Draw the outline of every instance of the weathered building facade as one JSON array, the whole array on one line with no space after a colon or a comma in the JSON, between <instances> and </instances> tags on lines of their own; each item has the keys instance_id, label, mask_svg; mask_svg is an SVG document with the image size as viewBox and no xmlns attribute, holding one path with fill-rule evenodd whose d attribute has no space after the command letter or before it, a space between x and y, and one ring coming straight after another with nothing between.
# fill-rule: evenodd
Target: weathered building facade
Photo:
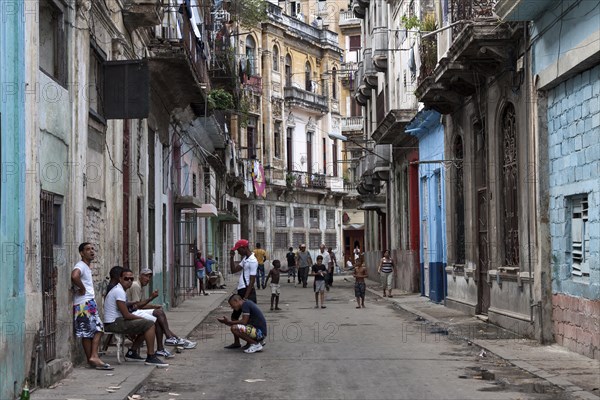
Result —
<instances>
[{"instance_id":1,"label":"weathered building facade","mask_svg":"<svg viewBox=\"0 0 600 400\"><path fill-rule=\"evenodd\" d=\"M127 266L136 273L145 266L154 269L153 289L160 289L159 302L167 307L179 304L196 287L192 261L196 249L221 255L227 245L223 238L228 229L222 221L232 214L226 189L227 178L236 176L234 165L225 162L229 148L228 122L206 105L211 86L208 75L210 4L194 1L182 5L177 1L143 1L69 2L45 0L12 8L9 18L3 18L1 26L2 82L15 82L15 91L2 102L2 165L15 165L14 177L3 166L2 188L3 242L16 244L8 280L1 280L0 302L2 330L19 328L2 339L3 357L8 357L1 367L0 397L13 398L21 390L25 377L32 387L49 385L69 372L82 358L81 343L72 336L70 267L81 258L76 250L80 242L88 241L94 244L98 254L93 266L96 299L101 309L109 269L115 265Z\"/></svg>"},{"instance_id":2,"label":"weathered building facade","mask_svg":"<svg viewBox=\"0 0 600 400\"><path fill-rule=\"evenodd\" d=\"M496 6L496 11L504 20L526 22L530 28L528 43L531 49L532 109L532 124L539 140L538 161L542 168L535 181L539 196L536 215L544 222L538 252L544 268L542 273L551 277L553 283L544 289L552 292L551 299L540 305L547 313L552 312L552 321L548 325L556 342L572 350L592 358L600 359L600 322L598 318L600 311L600 216L599 197L600 179L598 175L600 164L600 65L597 60L600 53L600 12L593 2L561 1L549 4L526 1L511 2L501 1ZM576 26L569 22L577 20Z\"/></svg>"}]
</instances>

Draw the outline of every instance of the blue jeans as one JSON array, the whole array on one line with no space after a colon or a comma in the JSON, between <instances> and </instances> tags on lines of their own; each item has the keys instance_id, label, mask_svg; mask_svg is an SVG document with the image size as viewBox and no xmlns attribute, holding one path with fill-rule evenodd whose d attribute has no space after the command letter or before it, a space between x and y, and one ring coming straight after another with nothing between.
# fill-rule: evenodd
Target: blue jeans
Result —
<instances>
[{"instance_id":1,"label":"blue jeans","mask_svg":"<svg viewBox=\"0 0 600 400\"><path fill-rule=\"evenodd\" d=\"M258 264L257 275L257 285L258 289L266 287L265 286L265 269L264 264Z\"/></svg>"}]
</instances>

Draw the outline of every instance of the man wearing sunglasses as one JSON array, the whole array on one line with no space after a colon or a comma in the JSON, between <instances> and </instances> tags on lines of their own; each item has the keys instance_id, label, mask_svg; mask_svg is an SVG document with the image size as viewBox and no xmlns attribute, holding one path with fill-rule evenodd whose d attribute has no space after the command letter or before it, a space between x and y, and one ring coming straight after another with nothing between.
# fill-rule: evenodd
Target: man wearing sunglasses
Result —
<instances>
[{"instance_id":1,"label":"man wearing sunglasses","mask_svg":"<svg viewBox=\"0 0 600 400\"><path fill-rule=\"evenodd\" d=\"M110 290L106 296L104 304L105 324L105 331L108 332L130 335L138 335L128 352L125 358L128 361L139 361L143 362L147 365L161 367L168 367L168 364L159 359L154 353L155 343L155 327L154 322L134 314L130 312L127 306L126 290L130 288L134 280L133 273L130 269L123 269L120 274L119 283L114 288ZM143 340L145 340L147 345L147 356L145 359L139 356L138 352Z\"/></svg>"}]
</instances>

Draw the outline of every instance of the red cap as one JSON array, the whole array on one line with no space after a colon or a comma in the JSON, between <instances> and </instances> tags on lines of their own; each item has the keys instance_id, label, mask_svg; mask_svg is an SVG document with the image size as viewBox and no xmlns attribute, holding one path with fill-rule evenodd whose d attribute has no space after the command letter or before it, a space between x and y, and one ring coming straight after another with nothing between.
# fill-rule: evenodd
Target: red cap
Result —
<instances>
[{"instance_id":1,"label":"red cap","mask_svg":"<svg viewBox=\"0 0 600 400\"><path fill-rule=\"evenodd\" d=\"M231 250L234 251L238 250L241 247L248 247L249 245L249 244L248 240L244 239L241 239L237 241L234 246Z\"/></svg>"}]
</instances>

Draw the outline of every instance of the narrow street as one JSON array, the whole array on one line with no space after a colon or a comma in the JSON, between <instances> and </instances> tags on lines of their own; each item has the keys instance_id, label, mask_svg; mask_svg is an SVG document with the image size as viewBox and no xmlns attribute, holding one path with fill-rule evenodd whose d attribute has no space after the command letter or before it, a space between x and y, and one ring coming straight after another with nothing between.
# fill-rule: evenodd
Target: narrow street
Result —
<instances>
[{"instance_id":1,"label":"narrow street","mask_svg":"<svg viewBox=\"0 0 600 400\"><path fill-rule=\"evenodd\" d=\"M240 350L227 350L222 347L232 342L232 337L215 319L231 313L226 301L209 315L189 336L200 343L196 350L177 354L168 369L155 371L138 393L144 399L227 399L250 396L262 399L570 399L562 390L513 366L489 353L482 357L480 349L435 328L368 291L365 309L355 309L351 277L337 276L334 286L327 296L326 309L315 309L311 284L306 290L282 280L282 311L269 311L270 290L259 291L258 304L265 313L269 326L269 336L264 351L254 354L245 354Z\"/></svg>"}]
</instances>

